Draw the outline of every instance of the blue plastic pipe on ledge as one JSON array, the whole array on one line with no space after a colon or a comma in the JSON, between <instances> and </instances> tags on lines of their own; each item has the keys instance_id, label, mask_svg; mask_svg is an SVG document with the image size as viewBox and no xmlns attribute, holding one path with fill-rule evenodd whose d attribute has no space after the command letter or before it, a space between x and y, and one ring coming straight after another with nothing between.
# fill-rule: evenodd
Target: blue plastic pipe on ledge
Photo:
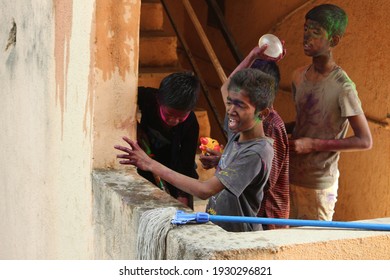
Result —
<instances>
[{"instance_id":1,"label":"blue plastic pipe on ledge","mask_svg":"<svg viewBox=\"0 0 390 280\"><path fill-rule=\"evenodd\" d=\"M259 224L264 224L285 225L297 227L306 226L318 227L339 228L346 228L359 229L383 231L390 231L390 224L367 223L357 222L324 221L316 220L307 220L289 219L267 218L256 217L234 216L212 215L203 212L191 213L187 213L181 210L177 210L175 217L171 221L172 224L181 225L189 223L197 223L218 222L246 223Z\"/></svg>"}]
</instances>

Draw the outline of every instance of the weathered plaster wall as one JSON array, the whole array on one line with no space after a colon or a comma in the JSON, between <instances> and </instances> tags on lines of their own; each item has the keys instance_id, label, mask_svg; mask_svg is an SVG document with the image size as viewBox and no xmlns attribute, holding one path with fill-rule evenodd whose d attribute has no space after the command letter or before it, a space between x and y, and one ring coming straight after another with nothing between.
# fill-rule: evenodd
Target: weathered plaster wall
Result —
<instances>
[{"instance_id":1,"label":"weathered plaster wall","mask_svg":"<svg viewBox=\"0 0 390 280\"><path fill-rule=\"evenodd\" d=\"M234 233L225 231L212 223L206 224L192 224L173 226L167 236L166 255L167 259L176 260L205 260L212 259L235 260L258 260L262 259L275 260L389 260L390 234L386 231L374 231L334 228L319 228L305 227L259 232ZM93 175L93 185L95 205L93 218L96 225L96 240L95 245L96 259L136 259L137 253L136 245L139 220L143 212L150 209L172 207L183 210L183 205L144 179L137 176L134 167L126 171L110 170L94 170ZM366 221L364 223L389 223L389 218Z\"/></svg>"},{"instance_id":2,"label":"weathered plaster wall","mask_svg":"<svg viewBox=\"0 0 390 280\"><path fill-rule=\"evenodd\" d=\"M51 259L132 258L134 251L134 238L139 212L148 207L179 205L168 196L149 185L143 193L144 184L130 171L132 175L121 178L106 177L108 184L92 185L91 174L93 167L118 167L112 147L124 133L134 138L137 60L139 1L123 1L114 5L109 0L83 1L59 0L51 2L19 1L3 1L0 20L0 81L1 85L0 184L0 259ZM377 177L365 177L366 189L354 181L350 190L352 196L358 193L366 200L372 199L371 208L362 207L362 200L343 195L349 209L361 210L373 215L387 209L382 201L388 201L386 190L381 184L373 193L373 182L388 183L388 172L383 172ZM197 247L195 251L181 250L191 245L191 236L185 234L172 235L170 251L171 257L193 258L200 254L205 247ZM385 258L388 246L388 236L376 235L364 245L365 251L358 256L374 258ZM387 151L379 146L374 155L381 157L374 167L383 171L388 165ZM235 258L243 252L237 246L227 253L218 251L214 258ZM307 251L298 248L290 254L278 254L282 258L294 258L307 255ZM351 247L348 241L338 248L342 248L334 258L348 257L351 253L344 250ZM378 126L372 129L377 130L384 144L388 144L388 132ZM275 257L267 255L256 256L250 246L245 248L246 258ZM126 207L141 201L141 207L136 211ZM362 240L351 241L351 246L361 247ZM323 247L320 241L317 248L317 256L321 256ZM137 196L127 191L128 184L135 189ZM248 19L237 10L237 20ZM271 249L286 252L284 247L279 245ZM375 242L383 244L375 255ZM357 166L363 159L353 158ZM351 211L348 215L363 215ZM287 33L295 39L296 33ZM129 217L136 217L130 224ZM242 1L226 1L231 4ZM241 37L251 34L242 32ZM305 247L311 250L312 243ZM217 231L222 231L217 227L212 228ZM244 41L251 42L248 36ZM369 169L365 174L376 170ZM373 164L368 158L366 163ZM274 8L285 8L281 5ZM252 1L253 5L260 2Z\"/></svg>"},{"instance_id":3,"label":"weathered plaster wall","mask_svg":"<svg viewBox=\"0 0 390 280\"><path fill-rule=\"evenodd\" d=\"M94 7L92 1L25 1L2 1L0 15L0 62L1 104L0 115L1 123L0 144L1 148L0 167L0 259L83 259L92 257L92 236L91 219L92 207L90 174L92 164L91 119L92 107L87 110L89 99L90 52L92 16ZM13 20L16 25L16 43L6 48Z\"/></svg>"},{"instance_id":4,"label":"weathered plaster wall","mask_svg":"<svg viewBox=\"0 0 390 280\"><path fill-rule=\"evenodd\" d=\"M94 204L91 177L92 167L111 167L115 165L115 151L112 146L124 135L135 137L135 107L138 66L138 44L140 1L84 1L61 0L57 1L2 1L2 9L0 13L0 40L1 126L0 143L1 147L0 174L0 259L90 259L94 257L94 225L92 217Z\"/></svg>"},{"instance_id":5,"label":"weathered plaster wall","mask_svg":"<svg viewBox=\"0 0 390 280\"><path fill-rule=\"evenodd\" d=\"M95 94L94 101L94 138L93 167L97 168L120 167L115 157L113 146L121 141L122 136L135 138L136 120L136 106L138 79L138 48L140 5L141 1L127 0L118 3L108 0L97 0L96 4L95 35L94 40L96 44L95 48L94 81Z\"/></svg>"},{"instance_id":6,"label":"weathered plaster wall","mask_svg":"<svg viewBox=\"0 0 390 280\"><path fill-rule=\"evenodd\" d=\"M170 206L179 208L184 206L182 204L138 175L134 167L127 170L95 170L93 173L93 187L94 199L93 222L95 226L94 243L95 259L136 259L137 252L136 247L139 219L140 215L146 210L150 209Z\"/></svg>"}]
</instances>

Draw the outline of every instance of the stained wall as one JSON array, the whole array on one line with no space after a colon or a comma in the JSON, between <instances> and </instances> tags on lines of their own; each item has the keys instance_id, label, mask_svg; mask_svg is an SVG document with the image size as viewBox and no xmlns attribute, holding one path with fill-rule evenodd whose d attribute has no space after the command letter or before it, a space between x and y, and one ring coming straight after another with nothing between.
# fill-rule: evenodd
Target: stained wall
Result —
<instances>
[{"instance_id":1,"label":"stained wall","mask_svg":"<svg viewBox=\"0 0 390 280\"><path fill-rule=\"evenodd\" d=\"M140 1L74 1L70 0L44 1L17 0L13 1L1 1L0 22L0 116L1 122L0 147L0 259L93 259L95 255L94 243L93 196L91 177L92 169L97 166L115 166L114 142L120 141L122 135L134 136L135 127L131 116L135 114L134 103L136 98Z\"/></svg>"},{"instance_id":2,"label":"stained wall","mask_svg":"<svg viewBox=\"0 0 390 280\"><path fill-rule=\"evenodd\" d=\"M1 87L0 180L0 259L91 259L97 256L108 258L107 252L116 248L116 243L103 244L110 249L97 251L95 241L103 239L105 233L96 236L97 220L94 213L97 209L91 177L93 168L119 168L112 147L124 133L133 138L138 64L138 42L140 1L124 1L113 3L107 0L87 1L60 0L56 1L3 1L0 13L0 82ZM389 104L386 79L389 69L386 48L388 42L385 21L388 10L386 1L333 1L341 4L350 15L350 27L335 55L356 83L370 121L375 146L370 152L342 154L340 196L335 217L340 220L355 220L389 216L389 131L386 127ZM304 1L265 1L238 1L226 0L226 10L233 34L244 53L248 52L261 33L272 31L285 40L288 47L288 56L281 62L283 91L278 95L277 109L287 119L293 116L288 91L288 76L292 69L306 61L300 51L301 21L304 10L323 1L311 1L301 10L296 10ZM123 213L119 199L115 211L109 213L110 200L103 207L108 214ZM217 40L217 54L225 55L226 47L218 45L220 36L208 36ZM234 62L226 58L223 63L227 73L234 68ZM121 221L116 220L119 234L123 229ZM203 71L209 68L204 58ZM263 14L257 17L257 11ZM189 26L184 18L184 25Z\"/></svg>"}]
</instances>

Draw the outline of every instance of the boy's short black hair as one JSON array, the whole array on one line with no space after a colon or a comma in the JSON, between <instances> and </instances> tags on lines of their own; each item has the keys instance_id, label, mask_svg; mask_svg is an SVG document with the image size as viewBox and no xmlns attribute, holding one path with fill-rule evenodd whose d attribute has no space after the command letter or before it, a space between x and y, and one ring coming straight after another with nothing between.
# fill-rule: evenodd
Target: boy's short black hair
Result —
<instances>
[{"instance_id":1,"label":"boy's short black hair","mask_svg":"<svg viewBox=\"0 0 390 280\"><path fill-rule=\"evenodd\" d=\"M165 106L178 110L186 111L190 111L194 109L197 103L199 95L200 88L200 84L198 78L191 72L176 72L178 73L173 73L167 76L161 81L157 97L159 104Z\"/></svg>"},{"instance_id":2,"label":"boy's short black hair","mask_svg":"<svg viewBox=\"0 0 390 280\"><path fill-rule=\"evenodd\" d=\"M251 102L255 107L257 112L271 107L273 103L275 95L275 80L272 76L257 69L250 68L246 68L235 73L231 78L228 87L228 91L233 91L237 92L242 90L249 98Z\"/></svg>"},{"instance_id":3,"label":"boy's short black hair","mask_svg":"<svg viewBox=\"0 0 390 280\"><path fill-rule=\"evenodd\" d=\"M307 20L309 19L319 23L328 33L331 36L335 35L342 36L344 35L348 21L348 17L345 11L341 8L335 5L331 4L323 4L313 8L306 14L305 19Z\"/></svg>"},{"instance_id":4,"label":"boy's short black hair","mask_svg":"<svg viewBox=\"0 0 390 280\"><path fill-rule=\"evenodd\" d=\"M276 62L274 61L268 61L264 60L256 59L254 63L251 66L251 68L257 69L274 77L275 81L275 94L277 93L279 86L279 84L281 77L279 68Z\"/></svg>"}]
</instances>

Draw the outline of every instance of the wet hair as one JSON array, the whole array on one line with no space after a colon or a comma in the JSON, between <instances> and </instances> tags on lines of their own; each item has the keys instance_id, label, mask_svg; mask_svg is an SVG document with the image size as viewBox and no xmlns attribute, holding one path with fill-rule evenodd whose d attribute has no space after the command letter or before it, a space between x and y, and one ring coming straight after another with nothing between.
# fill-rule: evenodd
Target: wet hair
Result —
<instances>
[{"instance_id":1,"label":"wet hair","mask_svg":"<svg viewBox=\"0 0 390 280\"><path fill-rule=\"evenodd\" d=\"M233 91L237 92L242 90L249 98L251 103L255 106L257 112L263 110L272 106L274 100L275 94L275 80L272 76L257 69L247 68L237 72L231 77L230 82L228 86L228 91Z\"/></svg>"},{"instance_id":2,"label":"wet hair","mask_svg":"<svg viewBox=\"0 0 390 280\"><path fill-rule=\"evenodd\" d=\"M328 32L329 36L337 35L342 36L344 35L348 22L348 18L346 12L341 8L335 5L331 4L323 4L313 8L306 14L305 19L308 20L312 20L318 23Z\"/></svg>"},{"instance_id":3,"label":"wet hair","mask_svg":"<svg viewBox=\"0 0 390 280\"><path fill-rule=\"evenodd\" d=\"M275 80L275 94L276 94L279 88L279 84L281 77L279 68L276 62L274 61L269 61L257 59L251 66L251 68L257 69L272 76Z\"/></svg>"},{"instance_id":4,"label":"wet hair","mask_svg":"<svg viewBox=\"0 0 390 280\"><path fill-rule=\"evenodd\" d=\"M178 73L173 73L167 76L161 81L157 96L159 104L165 106L178 110L185 111L190 111L194 109L197 103L199 95L200 87L200 83L198 78L191 72L176 72Z\"/></svg>"}]
</instances>

